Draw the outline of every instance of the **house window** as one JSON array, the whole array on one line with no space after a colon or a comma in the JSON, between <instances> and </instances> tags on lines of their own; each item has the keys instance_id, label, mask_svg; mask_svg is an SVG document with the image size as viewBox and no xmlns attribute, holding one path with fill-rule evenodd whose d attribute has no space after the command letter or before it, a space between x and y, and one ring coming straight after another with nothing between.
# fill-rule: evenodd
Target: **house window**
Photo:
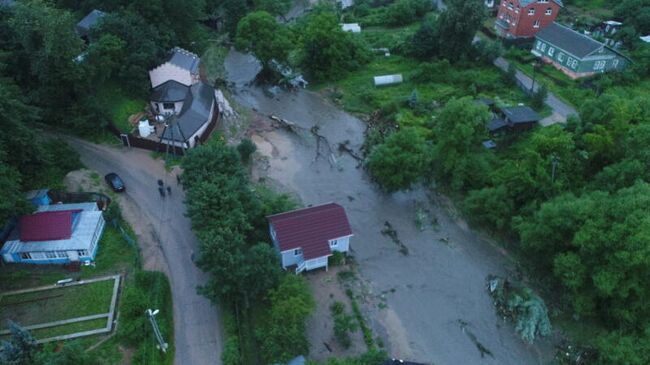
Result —
<instances>
[{"instance_id":1,"label":"house window","mask_svg":"<svg viewBox=\"0 0 650 365\"><path fill-rule=\"evenodd\" d=\"M86 250L77 250L78 257L79 256L88 256L88 251Z\"/></svg>"},{"instance_id":2,"label":"house window","mask_svg":"<svg viewBox=\"0 0 650 365\"><path fill-rule=\"evenodd\" d=\"M612 65L615 69L618 66L619 62L619 60L618 59L614 59L612 63Z\"/></svg>"},{"instance_id":3,"label":"house window","mask_svg":"<svg viewBox=\"0 0 650 365\"><path fill-rule=\"evenodd\" d=\"M538 0L539 3L548 3L548 0Z\"/></svg>"},{"instance_id":4,"label":"house window","mask_svg":"<svg viewBox=\"0 0 650 365\"><path fill-rule=\"evenodd\" d=\"M558 61L563 62L564 60L564 54L561 52L560 51L557 57Z\"/></svg>"},{"instance_id":5,"label":"house window","mask_svg":"<svg viewBox=\"0 0 650 365\"><path fill-rule=\"evenodd\" d=\"M540 22L539 20L535 20L533 26L535 28L539 28L540 26Z\"/></svg>"},{"instance_id":6,"label":"house window","mask_svg":"<svg viewBox=\"0 0 650 365\"><path fill-rule=\"evenodd\" d=\"M545 14L546 15L552 15L552 8L547 8Z\"/></svg>"},{"instance_id":7,"label":"house window","mask_svg":"<svg viewBox=\"0 0 650 365\"><path fill-rule=\"evenodd\" d=\"M174 103L163 103L163 109L167 110L171 110L175 109L175 107Z\"/></svg>"},{"instance_id":8,"label":"house window","mask_svg":"<svg viewBox=\"0 0 650 365\"><path fill-rule=\"evenodd\" d=\"M572 57L568 57L567 60L566 65L569 66L572 64L573 60L573 58Z\"/></svg>"},{"instance_id":9,"label":"house window","mask_svg":"<svg viewBox=\"0 0 650 365\"><path fill-rule=\"evenodd\" d=\"M57 257L62 258L68 258L68 255L66 251L58 251L57 252L56 251Z\"/></svg>"},{"instance_id":10,"label":"house window","mask_svg":"<svg viewBox=\"0 0 650 365\"><path fill-rule=\"evenodd\" d=\"M514 6L512 2L509 2L507 6L507 7L509 10L513 10L514 8Z\"/></svg>"},{"instance_id":11,"label":"house window","mask_svg":"<svg viewBox=\"0 0 650 365\"><path fill-rule=\"evenodd\" d=\"M295 249L294 252L294 256L298 256L302 255L302 250L300 249Z\"/></svg>"},{"instance_id":12,"label":"house window","mask_svg":"<svg viewBox=\"0 0 650 365\"><path fill-rule=\"evenodd\" d=\"M575 69L575 67L576 69L578 65L578 61L577 60L573 60L571 66L571 67Z\"/></svg>"},{"instance_id":13,"label":"house window","mask_svg":"<svg viewBox=\"0 0 650 365\"><path fill-rule=\"evenodd\" d=\"M22 259L31 259L31 254L27 252L24 252L20 253L21 260Z\"/></svg>"},{"instance_id":14,"label":"house window","mask_svg":"<svg viewBox=\"0 0 650 365\"><path fill-rule=\"evenodd\" d=\"M47 258L52 259L56 258L56 253L51 251L47 251L49 252L45 252L45 254Z\"/></svg>"},{"instance_id":15,"label":"house window","mask_svg":"<svg viewBox=\"0 0 650 365\"><path fill-rule=\"evenodd\" d=\"M540 50L543 52L547 51L546 50L546 45L547 44L543 43L542 42Z\"/></svg>"},{"instance_id":16,"label":"house window","mask_svg":"<svg viewBox=\"0 0 650 365\"><path fill-rule=\"evenodd\" d=\"M331 240L330 243L330 247L334 247L338 246L338 241L336 240Z\"/></svg>"},{"instance_id":17,"label":"house window","mask_svg":"<svg viewBox=\"0 0 650 365\"><path fill-rule=\"evenodd\" d=\"M596 61L594 64L593 69L596 70L602 70L604 69L606 65L606 61Z\"/></svg>"},{"instance_id":18,"label":"house window","mask_svg":"<svg viewBox=\"0 0 650 365\"><path fill-rule=\"evenodd\" d=\"M535 13L535 8L532 8L528 9L528 15L534 15Z\"/></svg>"},{"instance_id":19,"label":"house window","mask_svg":"<svg viewBox=\"0 0 650 365\"><path fill-rule=\"evenodd\" d=\"M554 55L554 51L555 51L554 47L549 47L548 52L549 56L553 57L552 56Z\"/></svg>"}]
</instances>

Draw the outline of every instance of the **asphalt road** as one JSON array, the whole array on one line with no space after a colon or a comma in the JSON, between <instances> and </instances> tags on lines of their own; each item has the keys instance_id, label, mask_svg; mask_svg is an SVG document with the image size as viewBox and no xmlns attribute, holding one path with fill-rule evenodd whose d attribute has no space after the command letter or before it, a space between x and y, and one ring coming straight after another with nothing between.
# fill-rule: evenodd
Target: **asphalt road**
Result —
<instances>
[{"instance_id":1,"label":"asphalt road","mask_svg":"<svg viewBox=\"0 0 650 365\"><path fill-rule=\"evenodd\" d=\"M162 161L153 159L148 151L99 145L71 138L66 138L71 146L78 151L84 164L102 175L114 171L124 180L126 188L126 198L132 201L137 208L141 210L139 215L145 220L140 224L153 227L153 235L158 238L160 250L156 250L163 256L159 261L163 262L170 279L173 300L174 326L175 364L186 365L221 364L222 338L217 308L206 298L198 294L196 288L207 280L207 276L195 266L191 259L192 252L198 252L196 237L192 231L189 219L185 217L184 195L177 183L175 175L166 171ZM161 199L157 187L157 179L163 179L172 189L172 195ZM158 308L162 311L172 308ZM129 222L138 226L139 222Z\"/></svg>"}]
</instances>

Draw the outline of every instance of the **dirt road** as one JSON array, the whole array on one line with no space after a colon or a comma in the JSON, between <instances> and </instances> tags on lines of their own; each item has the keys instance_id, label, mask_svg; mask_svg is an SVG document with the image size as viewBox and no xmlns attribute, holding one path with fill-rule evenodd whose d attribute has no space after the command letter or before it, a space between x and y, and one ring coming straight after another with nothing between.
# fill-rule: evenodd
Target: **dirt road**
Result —
<instances>
[{"instance_id":1,"label":"dirt road","mask_svg":"<svg viewBox=\"0 0 650 365\"><path fill-rule=\"evenodd\" d=\"M196 238L191 229L189 220L185 217L184 194L177 184L175 176L165 170L162 161L152 159L148 151L98 145L75 139L67 139L73 148L80 153L82 162L87 166L103 175L109 172L115 172L124 180L126 188L125 200L140 211L135 216L141 218L140 222L130 222L138 233L154 236L159 245L159 250L144 250L143 254L162 255L156 259L144 258L144 262L154 262L153 266L162 269L169 275L173 299L175 346L176 350L174 363L180 365L221 364L220 356L222 343L217 309L204 297L197 294L196 287L206 281L207 276L195 266L191 259L192 252L198 252ZM161 199L157 187L157 179L163 179L172 189L172 195ZM162 310L173 310L170 308L158 308Z\"/></svg>"},{"instance_id":2,"label":"dirt road","mask_svg":"<svg viewBox=\"0 0 650 365\"><path fill-rule=\"evenodd\" d=\"M270 99L258 88L247 84L257 67L248 57L232 51L225 62L237 102L266 115L273 114L307 128L316 125L334 148L334 158L316 155L316 141L307 134L298 135L282 130L274 130L264 125L266 118L259 119L253 126L252 137L263 156L257 168L257 174L276 185L298 194L306 205L333 201L342 204L346 209L355 235L351 242L361 275L367 283L365 309L376 333L382 336L391 355L441 365L499 364L503 365L546 364L551 356L550 349L526 345L515 335L513 326L498 318L485 288L485 277L490 274L507 274L515 268L495 247L471 230L444 207L443 197L433 197L434 205L422 190L387 195L379 192L353 158L337 152L337 144L348 140L350 147L358 151L363 139L364 126L361 121L329 104L316 94L304 91L293 93L283 92ZM416 203L429 210L429 221L438 220L422 232L415 225ZM381 233L387 221L393 226L406 250ZM382 294L388 308L375 302ZM479 352L479 343L491 353Z\"/></svg>"}]
</instances>

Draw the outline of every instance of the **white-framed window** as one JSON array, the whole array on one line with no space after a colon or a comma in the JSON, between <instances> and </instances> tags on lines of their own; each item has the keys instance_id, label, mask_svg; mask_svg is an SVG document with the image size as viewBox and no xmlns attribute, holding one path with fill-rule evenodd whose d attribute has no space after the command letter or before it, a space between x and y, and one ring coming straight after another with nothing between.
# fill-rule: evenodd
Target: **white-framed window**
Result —
<instances>
[{"instance_id":1,"label":"white-framed window","mask_svg":"<svg viewBox=\"0 0 650 365\"><path fill-rule=\"evenodd\" d=\"M513 10L514 9L514 5L513 2L509 1L511 2L508 2L507 8L510 10Z\"/></svg>"},{"instance_id":2,"label":"white-framed window","mask_svg":"<svg viewBox=\"0 0 650 365\"><path fill-rule=\"evenodd\" d=\"M302 249L294 249L294 256L298 256L302 255Z\"/></svg>"},{"instance_id":3,"label":"white-framed window","mask_svg":"<svg viewBox=\"0 0 650 365\"><path fill-rule=\"evenodd\" d=\"M560 52L559 52L557 57L558 61L563 62L564 60L564 55L565 57L564 53Z\"/></svg>"},{"instance_id":4,"label":"white-framed window","mask_svg":"<svg viewBox=\"0 0 650 365\"><path fill-rule=\"evenodd\" d=\"M546 45L547 44L543 43L542 42L540 50L543 52L547 51L546 50Z\"/></svg>"},{"instance_id":5,"label":"white-framed window","mask_svg":"<svg viewBox=\"0 0 650 365\"><path fill-rule=\"evenodd\" d=\"M571 65L574 59L573 58L569 56L567 59L566 65L569 66Z\"/></svg>"},{"instance_id":6,"label":"white-framed window","mask_svg":"<svg viewBox=\"0 0 650 365\"><path fill-rule=\"evenodd\" d=\"M533 26L535 28L539 28L540 26L540 22L539 20L535 20Z\"/></svg>"},{"instance_id":7,"label":"white-framed window","mask_svg":"<svg viewBox=\"0 0 650 365\"><path fill-rule=\"evenodd\" d=\"M32 259L31 254L27 252L24 252L20 253L21 260L22 259Z\"/></svg>"},{"instance_id":8,"label":"white-framed window","mask_svg":"<svg viewBox=\"0 0 650 365\"><path fill-rule=\"evenodd\" d=\"M596 70L602 70L604 69L606 65L606 61L602 60L604 61L596 61L593 66L593 69Z\"/></svg>"},{"instance_id":9,"label":"white-framed window","mask_svg":"<svg viewBox=\"0 0 650 365\"><path fill-rule=\"evenodd\" d=\"M531 16L529 15L534 15L535 13L535 8L532 8L528 9L528 15Z\"/></svg>"},{"instance_id":10,"label":"white-framed window","mask_svg":"<svg viewBox=\"0 0 650 365\"><path fill-rule=\"evenodd\" d=\"M539 3L547 3L550 1L548 0L538 0Z\"/></svg>"},{"instance_id":11,"label":"white-framed window","mask_svg":"<svg viewBox=\"0 0 650 365\"><path fill-rule=\"evenodd\" d=\"M503 14L500 14L499 17L499 19L503 19L504 18Z\"/></svg>"},{"instance_id":12,"label":"white-framed window","mask_svg":"<svg viewBox=\"0 0 650 365\"><path fill-rule=\"evenodd\" d=\"M618 68L617 67L619 64L619 59L614 59L612 63L612 65L614 68Z\"/></svg>"},{"instance_id":13,"label":"white-framed window","mask_svg":"<svg viewBox=\"0 0 650 365\"><path fill-rule=\"evenodd\" d=\"M546 9L545 14L546 15L552 15L552 7L551 9L550 7Z\"/></svg>"},{"instance_id":14,"label":"white-framed window","mask_svg":"<svg viewBox=\"0 0 650 365\"><path fill-rule=\"evenodd\" d=\"M45 252L46 257L52 259L57 257L55 252L50 251L46 251L48 252Z\"/></svg>"},{"instance_id":15,"label":"white-framed window","mask_svg":"<svg viewBox=\"0 0 650 365\"><path fill-rule=\"evenodd\" d=\"M88 256L88 251L86 250L77 250L77 252L78 256L83 257Z\"/></svg>"},{"instance_id":16,"label":"white-framed window","mask_svg":"<svg viewBox=\"0 0 650 365\"><path fill-rule=\"evenodd\" d=\"M548 55L552 57L554 54L555 48L553 47L549 47L548 51Z\"/></svg>"},{"instance_id":17,"label":"white-framed window","mask_svg":"<svg viewBox=\"0 0 650 365\"><path fill-rule=\"evenodd\" d=\"M331 240L330 243L330 247L334 247L338 246L338 241L336 240Z\"/></svg>"},{"instance_id":18,"label":"white-framed window","mask_svg":"<svg viewBox=\"0 0 650 365\"><path fill-rule=\"evenodd\" d=\"M571 67L574 69L576 69L578 65L578 61L577 60L573 60L571 64Z\"/></svg>"},{"instance_id":19,"label":"white-framed window","mask_svg":"<svg viewBox=\"0 0 650 365\"><path fill-rule=\"evenodd\" d=\"M58 251L56 252L57 256L57 257L62 258L68 258L68 253L65 251Z\"/></svg>"}]
</instances>

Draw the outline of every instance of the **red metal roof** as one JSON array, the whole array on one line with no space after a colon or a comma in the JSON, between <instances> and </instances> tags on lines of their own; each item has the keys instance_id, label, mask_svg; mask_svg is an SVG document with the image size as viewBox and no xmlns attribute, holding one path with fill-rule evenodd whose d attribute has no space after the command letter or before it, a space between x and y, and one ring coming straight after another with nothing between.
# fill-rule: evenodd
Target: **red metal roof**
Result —
<instances>
[{"instance_id":1,"label":"red metal roof","mask_svg":"<svg viewBox=\"0 0 650 365\"><path fill-rule=\"evenodd\" d=\"M343 207L334 203L321 205L278 214L267 217L275 229L277 240L282 251L302 248L304 260L309 260L331 254L329 240L351 235L352 233L347 216Z\"/></svg>"},{"instance_id":2,"label":"red metal roof","mask_svg":"<svg viewBox=\"0 0 650 365\"><path fill-rule=\"evenodd\" d=\"M70 210L66 211L60 211L42 212L20 217L20 240L24 242L39 241L45 241L69 239L72 233L72 216L75 211Z\"/></svg>"}]
</instances>

